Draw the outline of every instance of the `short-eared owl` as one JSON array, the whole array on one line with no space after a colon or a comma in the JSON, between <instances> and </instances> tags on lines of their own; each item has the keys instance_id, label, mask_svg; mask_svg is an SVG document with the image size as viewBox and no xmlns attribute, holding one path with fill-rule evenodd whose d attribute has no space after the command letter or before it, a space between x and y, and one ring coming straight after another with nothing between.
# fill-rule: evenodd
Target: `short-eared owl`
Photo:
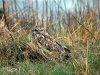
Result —
<instances>
[{"instance_id":1,"label":"short-eared owl","mask_svg":"<svg viewBox=\"0 0 100 75\"><path fill-rule=\"evenodd\" d=\"M41 45L43 47L49 51L56 51L60 53L66 53L64 52L70 53L70 50L66 48L65 48L59 43L54 39L46 32L45 33L41 27L40 29L35 27L32 29L32 35L34 38L36 42L37 43Z\"/></svg>"}]
</instances>

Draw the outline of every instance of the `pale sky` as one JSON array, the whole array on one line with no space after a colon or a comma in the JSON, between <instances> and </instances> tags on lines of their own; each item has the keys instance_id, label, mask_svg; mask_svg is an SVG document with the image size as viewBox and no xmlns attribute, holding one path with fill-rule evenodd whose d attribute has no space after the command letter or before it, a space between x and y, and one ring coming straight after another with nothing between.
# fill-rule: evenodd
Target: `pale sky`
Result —
<instances>
[{"instance_id":1,"label":"pale sky","mask_svg":"<svg viewBox=\"0 0 100 75\"><path fill-rule=\"evenodd\" d=\"M72 10L72 9L74 6L76 0L66 0L61 0L61 7L65 9L64 5L64 1L66 2L66 11L68 9ZM44 0L38 0L38 5L40 6L38 6L40 10L42 7L42 5L43 1L46 1ZM19 6L22 7L22 2L25 1L25 0L15 0L17 1ZM2 0L0 0L0 8L2 5ZM50 3L49 2L51 1L55 1L53 0L48 0L48 3L49 5ZM35 8L35 1L37 0L33 0L34 6ZM57 3L59 0L55 0L56 2ZM58 5L56 4L53 6ZM27 1L29 0L26 0Z\"/></svg>"}]
</instances>

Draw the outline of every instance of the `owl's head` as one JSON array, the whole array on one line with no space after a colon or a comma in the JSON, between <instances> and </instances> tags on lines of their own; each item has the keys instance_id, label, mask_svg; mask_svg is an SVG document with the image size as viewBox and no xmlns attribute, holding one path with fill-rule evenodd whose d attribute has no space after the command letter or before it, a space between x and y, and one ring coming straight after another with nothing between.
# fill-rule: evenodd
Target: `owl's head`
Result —
<instances>
[{"instance_id":1,"label":"owl's head","mask_svg":"<svg viewBox=\"0 0 100 75\"><path fill-rule=\"evenodd\" d=\"M34 36L39 33L38 29L34 27L32 29L32 36Z\"/></svg>"},{"instance_id":2,"label":"owl's head","mask_svg":"<svg viewBox=\"0 0 100 75\"><path fill-rule=\"evenodd\" d=\"M35 36L36 35L44 32L44 28L42 27L36 26L32 28L32 36Z\"/></svg>"}]
</instances>

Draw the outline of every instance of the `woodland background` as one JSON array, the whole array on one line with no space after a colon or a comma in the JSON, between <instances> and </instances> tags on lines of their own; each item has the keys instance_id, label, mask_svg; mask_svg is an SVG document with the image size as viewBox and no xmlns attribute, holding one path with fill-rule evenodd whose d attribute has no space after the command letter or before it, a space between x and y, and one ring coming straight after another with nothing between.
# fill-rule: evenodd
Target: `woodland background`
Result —
<instances>
[{"instance_id":1,"label":"woodland background","mask_svg":"<svg viewBox=\"0 0 100 75\"><path fill-rule=\"evenodd\" d=\"M72 0L72 7L68 9L67 5L69 4L68 0L20 0L20 3L19 0L0 0L0 75L99 75L100 73L100 0ZM43 59L44 56L38 52L38 48L32 40L32 33L31 31L33 26L40 26L45 28L45 32L46 30L52 37L58 41L64 46L68 47L71 51L70 56L71 56L71 60L64 61L60 62L55 61L57 60L52 61L48 61ZM31 55L34 58L30 58Z\"/></svg>"}]
</instances>

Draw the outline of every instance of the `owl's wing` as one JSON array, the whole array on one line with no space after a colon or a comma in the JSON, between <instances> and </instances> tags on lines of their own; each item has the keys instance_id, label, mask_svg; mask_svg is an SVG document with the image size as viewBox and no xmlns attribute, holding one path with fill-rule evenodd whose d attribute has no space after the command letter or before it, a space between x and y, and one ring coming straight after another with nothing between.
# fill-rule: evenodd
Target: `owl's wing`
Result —
<instances>
[{"instance_id":1,"label":"owl's wing","mask_svg":"<svg viewBox=\"0 0 100 75\"><path fill-rule=\"evenodd\" d=\"M48 50L50 51L54 50L60 52L65 52L65 48L64 48L54 39L50 36L49 35L41 34L38 36L37 35L37 39L38 43L39 43ZM67 50L67 49L66 48L66 50Z\"/></svg>"}]
</instances>

